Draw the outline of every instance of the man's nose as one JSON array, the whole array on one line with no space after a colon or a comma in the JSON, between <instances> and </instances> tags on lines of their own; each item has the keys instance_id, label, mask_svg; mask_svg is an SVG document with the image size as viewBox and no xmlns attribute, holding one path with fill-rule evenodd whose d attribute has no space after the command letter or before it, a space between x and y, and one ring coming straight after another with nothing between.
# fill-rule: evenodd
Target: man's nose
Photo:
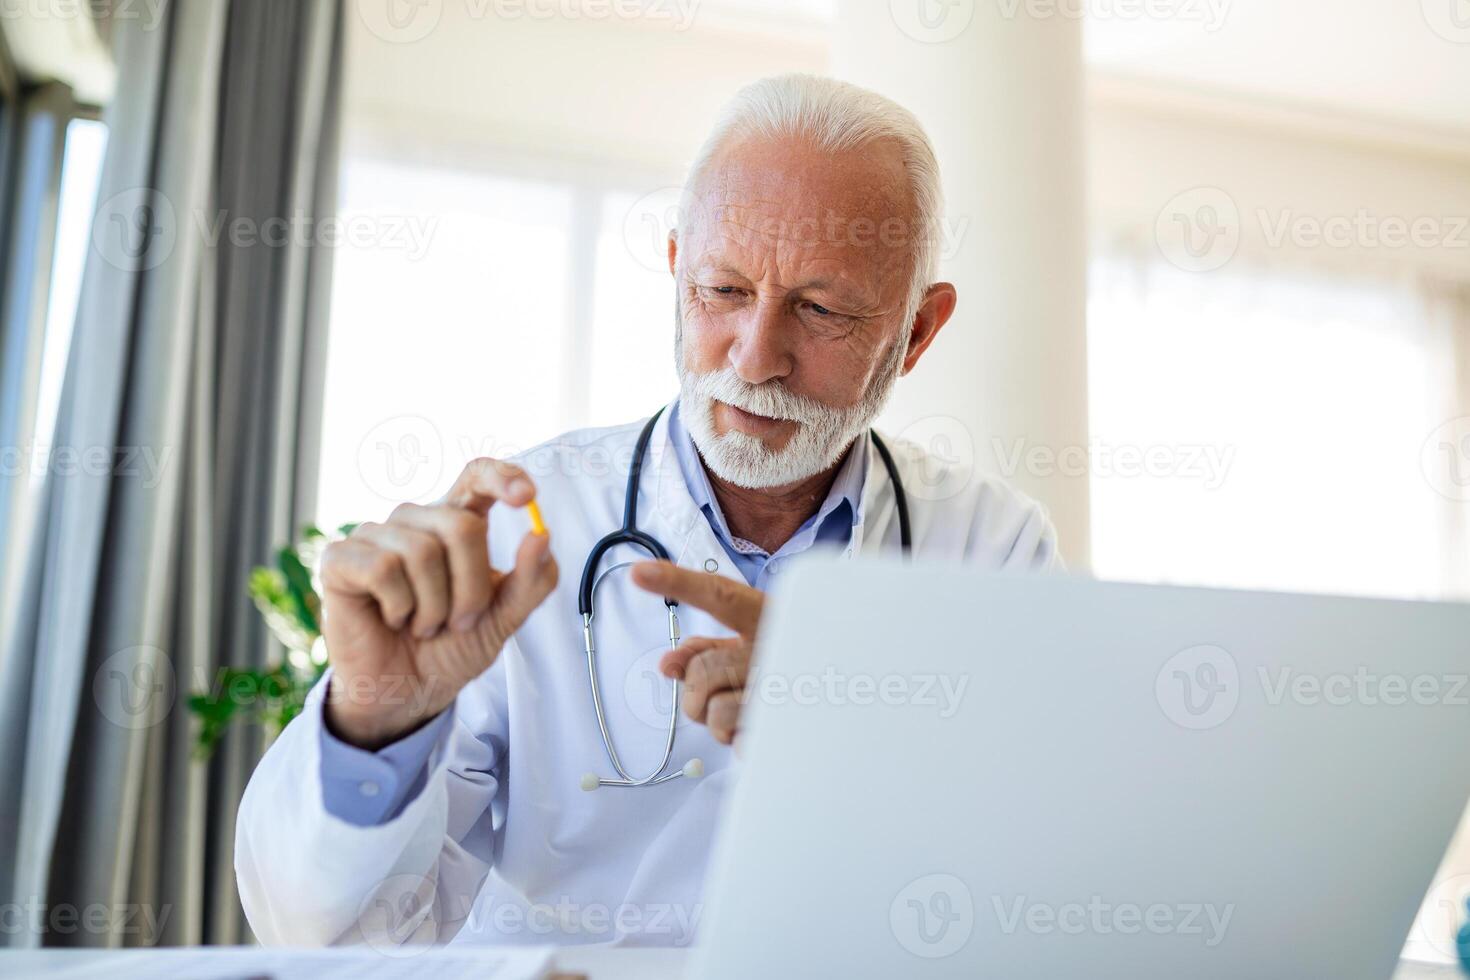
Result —
<instances>
[{"instance_id":1,"label":"man's nose","mask_svg":"<svg viewBox=\"0 0 1470 980\"><path fill-rule=\"evenodd\" d=\"M751 384L759 384L772 379L785 377L791 373L794 363L788 343L790 337L784 304L778 301L762 298L754 307L731 348L729 358L731 365L741 379Z\"/></svg>"}]
</instances>

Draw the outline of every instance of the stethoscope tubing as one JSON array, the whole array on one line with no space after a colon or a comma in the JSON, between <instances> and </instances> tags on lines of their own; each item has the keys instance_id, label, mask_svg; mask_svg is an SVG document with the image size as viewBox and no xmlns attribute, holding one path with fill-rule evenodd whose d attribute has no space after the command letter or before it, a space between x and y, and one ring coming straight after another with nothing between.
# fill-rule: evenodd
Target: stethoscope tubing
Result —
<instances>
[{"instance_id":1,"label":"stethoscope tubing","mask_svg":"<svg viewBox=\"0 0 1470 980\"><path fill-rule=\"evenodd\" d=\"M656 424L665 409L661 407L644 425L635 446L627 482L622 526L599 540L588 554L579 583L578 604L583 623L584 647L594 710L608 760L619 778L607 779L589 773L583 777L582 787L589 790L602 786L633 787L656 785L684 776L698 777L703 771L701 759L692 759L683 769L666 772L672 756L679 711L681 684L675 679L662 761L654 771L642 778L634 777L622 764L614 744L603 704L597 670L597 656L593 626L595 618L595 592L608 574L632 565L632 561L620 562L598 574L597 570L605 554L613 548L624 544L639 547L658 560L671 561L669 553L658 540L637 528L637 504L643 461ZM874 431L869 433L893 487L899 523L901 549L905 555L911 555L911 527L905 492L891 452ZM680 639L675 599L664 597L669 625L669 649L677 649Z\"/></svg>"}]
</instances>

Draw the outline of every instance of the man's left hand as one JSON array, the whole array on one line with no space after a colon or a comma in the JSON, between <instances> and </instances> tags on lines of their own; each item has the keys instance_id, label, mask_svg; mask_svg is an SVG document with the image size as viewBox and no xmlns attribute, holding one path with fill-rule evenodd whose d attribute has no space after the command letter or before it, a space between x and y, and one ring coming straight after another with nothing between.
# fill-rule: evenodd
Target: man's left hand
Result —
<instances>
[{"instance_id":1,"label":"man's left hand","mask_svg":"<svg viewBox=\"0 0 1470 980\"><path fill-rule=\"evenodd\" d=\"M739 718L752 659L754 638L764 604L763 592L721 575L681 568L669 562L639 562L632 570L633 584L659 596L671 598L703 610L738 634L732 638L692 637L662 657L659 670L666 676L684 682L682 709L694 721L706 725L715 739L723 744L731 744L738 732Z\"/></svg>"}]
</instances>

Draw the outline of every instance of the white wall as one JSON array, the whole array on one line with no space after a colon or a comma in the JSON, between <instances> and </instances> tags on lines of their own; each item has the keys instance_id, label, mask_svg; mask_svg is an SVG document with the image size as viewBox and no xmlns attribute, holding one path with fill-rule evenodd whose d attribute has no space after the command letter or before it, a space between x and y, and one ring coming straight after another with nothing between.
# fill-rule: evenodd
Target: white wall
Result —
<instances>
[{"instance_id":1,"label":"white wall","mask_svg":"<svg viewBox=\"0 0 1470 980\"><path fill-rule=\"evenodd\" d=\"M1145 85L1094 75L1089 116L1089 193L1094 245L1126 242L1156 249L1155 225L1170 201L1197 188L1217 188L1228 196L1198 192L1180 201L1181 206L1233 204L1238 214L1239 244L1233 261L1275 265L1296 264L1354 272L1377 271L1392 275L1427 270L1459 279L1470 276L1470 136L1375 123L1265 104L1186 94L1157 84ZM1348 232L1346 245L1313 244L1309 235L1289 234L1275 244L1283 219L1306 230L1336 226ZM1393 222L1420 223L1427 246L1392 246ZM1391 233L1374 238L1374 229Z\"/></svg>"},{"instance_id":2,"label":"white wall","mask_svg":"<svg viewBox=\"0 0 1470 980\"><path fill-rule=\"evenodd\" d=\"M440 22L427 37L407 44L386 41L358 16L349 18L350 77L346 108L349 136L368 137L375 133L400 142L418 133L439 145L448 137L454 144L564 156L601 165L680 171L694 153L715 111L743 82L788 70L823 71L826 65L826 44L812 35L788 40L699 18L686 30L669 20L508 19L475 15L475 4L445 3Z\"/></svg>"}]
</instances>

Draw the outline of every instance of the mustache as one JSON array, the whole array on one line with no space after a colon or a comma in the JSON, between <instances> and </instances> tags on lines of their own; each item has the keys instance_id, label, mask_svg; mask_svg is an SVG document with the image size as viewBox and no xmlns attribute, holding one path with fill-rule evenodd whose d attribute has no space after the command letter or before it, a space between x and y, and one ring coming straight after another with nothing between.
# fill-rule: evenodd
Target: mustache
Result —
<instances>
[{"instance_id":1,"label":"mustache","mask_svg":"<svg viewBox=\"0 0 1470 980\"><path fill-rule=\"evenodd\" d=\"M741 379L732 368L726 367L708 373L686 376L692 394L700 399L720 401L753 414L808 426L830 425L842 418L842 412L806 396L790 392L776 380L753 385Z\"/></svg>"}]
</instances>

